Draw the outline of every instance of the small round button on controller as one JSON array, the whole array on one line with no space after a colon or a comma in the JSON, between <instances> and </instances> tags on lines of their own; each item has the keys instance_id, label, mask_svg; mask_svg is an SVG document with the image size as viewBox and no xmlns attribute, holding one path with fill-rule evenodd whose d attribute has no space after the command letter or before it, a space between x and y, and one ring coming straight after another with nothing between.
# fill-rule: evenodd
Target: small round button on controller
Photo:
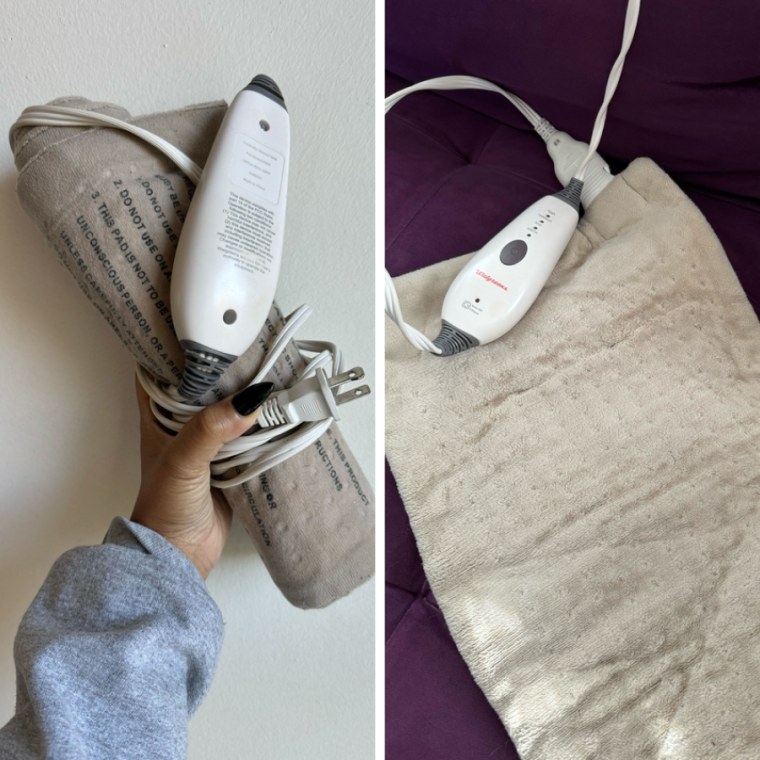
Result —
<instances>
[{"instance_id":1,"label":"small round button on controller","mask_svg":"<svg viewBox=\"0 0 760 760\"><path fill-rule=\"evenodd\" d=\"M502 264L509 266L516 264L523 260L527 252L528 247L526 242L518 239L507 243L503 248L500 254L500 260Z\"/></svg>"}]
</instances>

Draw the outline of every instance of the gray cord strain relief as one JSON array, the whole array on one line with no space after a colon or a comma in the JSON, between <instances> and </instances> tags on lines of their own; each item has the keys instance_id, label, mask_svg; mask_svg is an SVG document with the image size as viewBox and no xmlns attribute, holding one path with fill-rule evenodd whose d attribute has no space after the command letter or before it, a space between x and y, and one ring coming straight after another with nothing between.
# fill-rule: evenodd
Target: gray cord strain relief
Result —
<instances>
[{"instance_id":1,"label":"gray cord strain relief","mask_svg":"<svg viewBox=\"0 0 760 760\"><path fill-rule=\"evenodd\" d=\"M251 81L245 89L254 90L260 92L281 105L285 107L284 99L281 90L272 78L263 74L257 74Z\"/></svg>"},{"instance_id":2,"label":"gray cord strain relief","mask_svg":"<svg viewBox=\"0 0 760 760\"><path fill-rule=\"evenodd\" d=\"M264 74L257 74L252 80L250 84L259 86L270 91L273 94L282 99L282 93L274 80L270 77Z\"/></svg>"},{"instance_id":3,"label":"gray cord strain relief","mask_svg":"<svg viewBox=\"0 0 760 760\"><path fill-rule=\"evenodd\" d=\"M479 345L479 341L472 336L460 330L446 320L442 320L442 324L440 332L438 336L433 342L437 347L441 349L441 356L448 356L456 354Z\"/></svg>"},{"instance_id":4,"label":"gray cord strain relief","mask_svg":"<svg viewBox=\"0 0 760 760\"><path fill-rule=\"evenodd\" d=\"M197 401L209 390L214 387L225 370L237 357L217 352L199 344L183 340L180 344L184 352L185 366L178 392L184 398L190 401Z\"/></svg>"},{"instance_id":5,"label":"gray cord strain relief","mask_svg":"<svg viewBox=\"0 0 760 760\"><path fill-rule=\"evenodd\" d=\"M581 194L583 187L583 181L573 177L568 184L560 191L554 194L554 197L561 199L570 205L578 211L580 210L581 200Z\"/></svg>"},{"instance_id":6,"label":"gray cord strain relief","mask_svg":"<svg viewBox=\"0 0 760 760\"><path fill-rule=\"evenodd\" d=\"M286 424L287 420L280 408L276 396L272 396L262 404L257 420L258 426L266 428Z\"/></svg>"},{"instance_id":7,"label":"gray cord strain relief","mask_svg":"<svg viewBox=\"0 0 760 760\"><path fill-rule=\"evenodd\" d=\"M546 142L557 132L556 128L547 120L545 118L541 118L535 128L536 133Z\"/></svg>"}]
</instances>

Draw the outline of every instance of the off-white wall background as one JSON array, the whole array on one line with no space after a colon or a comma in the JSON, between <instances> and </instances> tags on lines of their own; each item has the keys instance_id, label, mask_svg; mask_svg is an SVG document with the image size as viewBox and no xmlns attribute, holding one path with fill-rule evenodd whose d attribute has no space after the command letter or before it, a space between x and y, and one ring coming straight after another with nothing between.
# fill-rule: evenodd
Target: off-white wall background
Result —
<instances>
[{"instance_id":1,"label":"off-white wall background","mask_svg":"<svg viewBox=\"0 0 760 760\"><path fill-rule=\"evenodd\" d=\"M108 327L81 294L15 198L15 171L5 135L22 108L71 93L119 103L136 115L221 98L228 100L257 73L272 75L284 92L292 122L292 155L285 258L278 300L286 312L307 301L316 312L300 336L334 340L344 348L349 363L365 366L373 386L373 342L373 1L361 0L246 2L242 0L135 2L84 0L63 4L42 0L2 0L0 34L0 263L0 381L0 470L3 474L0 502L0 724L10 717L14 702L12 643L19 620L57 555L74 545L100 542L113 514L129 514L138 484L138 444L132 361ZM278 592L239 525L208 584L226 619L226 638L214 686L190 726L190 758L332 760L370 758L374 748L374 602L371 582L325 610L306 612L292 608ZM373 475L372 403L364 399L346 408L341 428L369 478Z\"/></svg>"}]
</instances>

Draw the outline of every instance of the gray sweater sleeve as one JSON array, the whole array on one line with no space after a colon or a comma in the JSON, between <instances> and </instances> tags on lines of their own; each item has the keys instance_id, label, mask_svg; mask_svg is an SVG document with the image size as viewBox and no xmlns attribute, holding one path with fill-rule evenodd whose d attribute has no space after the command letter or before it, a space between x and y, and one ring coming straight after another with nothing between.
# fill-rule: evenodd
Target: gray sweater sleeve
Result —
<instances>
[{"instance_id":1,"label":"gray sweater sleeve","mask_svg":"<svg viewBox=\"0 0 760 760\"><path fill-rule=\"evenodd\" d=\"M76 548L59 557L19 626L14 649L17 672L16 714L0 732L0 758L67 760L167 759L185 758L187 747L187 721L209 687L222 639L223 620L198 571L181 552L154 531L118 517L113 521L102 545Z\"/></svg>"}]
</instances>

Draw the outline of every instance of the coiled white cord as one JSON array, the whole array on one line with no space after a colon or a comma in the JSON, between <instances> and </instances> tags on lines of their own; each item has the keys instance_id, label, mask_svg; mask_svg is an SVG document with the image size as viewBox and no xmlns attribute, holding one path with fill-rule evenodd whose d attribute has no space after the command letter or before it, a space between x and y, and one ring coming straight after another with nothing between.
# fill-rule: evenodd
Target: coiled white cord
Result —
<instances>
[{"instance_id":1,"label":"coiled white cord","mask_svg":"<svg viewBox=\"0 0 760 760\"><path fill-rule=\"evenodd\" d=\"M251 479L312 445L324 434L333 422L333 416L321 420L257 430L224 445L211 464L212 485L219 488L229 488ZM15 131L23 127L109 127L129 132L155 147L172 161L197 185L203 170L183 152L164 139L140 127L107 115L80 109L49 105L28 107L10 128L9 135L11 145L15 145ZM159 382L138 364L137 378L150 399L151 411L165 429L177 432L204 407L187 404L178 395L174 386ZM313 376L319 368L331 366L331 374L338 375L344 372L342 353L334 344L320 341L294 341L307 364L292 384ZM313 311L304 304L290 315L268 350L261 365L249 384L261 382L273 366L295 333Z\"/></svg>"},{"instance_id":2,"label":"coiled white cord","mask_svg":"<svg viewBox=\"0 0 760 760\"><path fill-rule=\"evenodd\" d=\"M212 461L212 486L226 488L237 485L258 475L308 447L322 436L332 423L333 417L318 421L257 430L224 445ZM151 410L161 425L177 433L202 407L189 404L179 398L175 387L159 383L139 364L136 377L150 398ZM318 368L331 367L331 374L343 373L343 357L339 349L333 343L318 341L294 341L304 359L306 354L314 354L295 381L299 382L314 375ZM261 365L249 384L262 382L295 333L312 312L310 307L303 305L286 318L285 324L268 350ZM232 476L228 474L233 468L240 471Z\"/></svg>"},{"instance_id":3,"label":"coiled white cord","mask_svg":"<svg viewBox=\"0 0 760 760\"><path fill-rule=\"evenodd\" d=\"M434 345L432 341L421 332L409 324L404 320L397 292L391 276L387 270L385 270L385 312L396 324L411 345L422 351L427 351L434 354L441 354L441 349Z\"/></svg>"}]
</instances>

